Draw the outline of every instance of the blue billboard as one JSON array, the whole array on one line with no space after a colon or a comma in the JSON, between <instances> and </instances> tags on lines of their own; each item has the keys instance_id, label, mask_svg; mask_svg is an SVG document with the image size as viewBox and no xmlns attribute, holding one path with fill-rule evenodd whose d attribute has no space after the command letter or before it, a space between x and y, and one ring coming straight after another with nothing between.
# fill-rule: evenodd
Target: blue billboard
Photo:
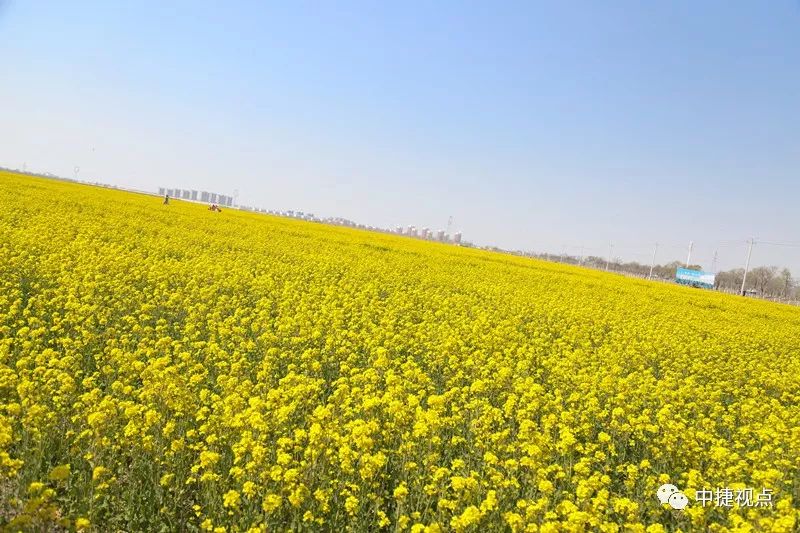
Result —
<instances>
[{"instance_id":1,"label":"blue billboard","mask_svg":"<svg viewBox=\"0 0 800 533\"><path fill-rule=\"evenodd\" d=\"M692 286L713 289L715 284L715 273L693 270L685 268L678 268L676 274L676 283Z\"/></svg>"}]
</instances>

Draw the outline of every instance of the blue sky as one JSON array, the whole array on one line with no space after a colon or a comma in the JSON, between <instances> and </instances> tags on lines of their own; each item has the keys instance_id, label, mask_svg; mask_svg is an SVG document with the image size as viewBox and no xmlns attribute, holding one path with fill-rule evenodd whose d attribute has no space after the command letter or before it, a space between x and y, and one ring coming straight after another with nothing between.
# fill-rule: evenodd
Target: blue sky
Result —
<instances>
[{"instance_id":1,"label":"blue sky","mask_svg":"<svg viewBox=\"0 0 800 533\"><path fill-rule=\"evenodd\" d=\"M296 209L383 226L408 225L443 229L450 215L468 240L511 248L579 252L607 255L609 240L615 243L614 256L648 262L653 242L660 241L659 261L684 257L689 240L695 240L695 258L707 268L716 249L723 268L742 265L749 236L777 242L800 242L800 1L761 2L279 2L31 2L0 0L0 119L0 165L71 175L78 164L81 178L152 190L161 185L240 193L240 202L273 209ZM760 245L754 253L754 263L788 265L800 276L800 247Z\"/></svg>"}]
</instances>

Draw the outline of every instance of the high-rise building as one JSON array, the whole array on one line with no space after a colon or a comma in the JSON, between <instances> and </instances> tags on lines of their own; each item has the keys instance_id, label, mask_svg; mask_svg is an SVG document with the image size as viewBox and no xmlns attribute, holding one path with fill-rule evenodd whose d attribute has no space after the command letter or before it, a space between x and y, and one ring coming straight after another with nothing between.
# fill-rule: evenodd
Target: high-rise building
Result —
<instances>
[{"instance_id":1,"label":"high-rise building","mask_svg":"<svg viewBox=\"0 0 800 533\"><path fill-rule=\"evenodd\" d=\"M210 203L215 204L219 203L218 202L218 197L217 193L211 193L210 196Z\"/></svg>"},{"instance_id":2,"label":"high-rise building","mask_svg":"<svg viewBox=\"0 0 800 533\"><path fill-rule=\"evenodd\" d=\"M198 200L198 191L196 190L192 190L191 193L191 200L196 201Z\"/></svg>"},{"instance_id":3,"label":"high-rise building","mask_svg":"<svg viewBox=\"0 0 800 533\"><path fill-rule=\"evenodd\" d=\"M460 244L462 240L462 233L460 232L458 232L453 235L453 242L456 244Z\"/></svg>"},{"instance_id":4,"label":"high-rise building","mask_svg":"<svg viewBox=\"0 0 800 533\"><path fill-rule=\"evenodd\" d=\"M158 195L160 196L164 196L166 193L166 191L164 187L159 187L158 190Z\"/></svg>"},{"instance_id":5,"label":"high-rise building","mask_svg":"<svg viewBox=\"0 0 800 533\"><path fill-rule=\"evenodd\" d=\"M167 189L166 194L167 195L170 197L174 197L174 190L172 189Z\"/></svg>"},{"instance_id":6,"label":"high-rise building","mask_svg":"<svg viewBox=\"0 0 800 533\"><path fill-rule=\"evenodd\" d=\"M203 202L208 203L209 201L210 194L206 191L202 191L200 195L200 201Z\"/></svg>"},{"instance_id":7,"label":"high-rise building","mask_svg":"<svg viewBox=\"0 0 800 533\"><path fill-rule=\"evenodd\" d=\"M445 236L445 231L440 229L440 230L437 231L436 235L436 239L439 241L444 242L445 240L446 234Z\"/></svg>"},{"instance_id":8,"label":"high-rise building","mask_svg":"<svg viewBox=\"0 0 800 533\"><path fill-rule=\"evenodd\" d=\"M184 190L186 189L182 190L182 198L187 200L190 199L191 195L191 191L189 190Z\"/></svg>"}]
</instances>

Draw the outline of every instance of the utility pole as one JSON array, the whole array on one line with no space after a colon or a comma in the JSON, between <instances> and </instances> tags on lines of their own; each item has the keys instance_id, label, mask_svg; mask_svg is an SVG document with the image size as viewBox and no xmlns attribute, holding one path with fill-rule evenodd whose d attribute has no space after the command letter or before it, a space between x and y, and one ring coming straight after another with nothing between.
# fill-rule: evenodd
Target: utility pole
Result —
<instances>
[{"instance_id":1,"label":"utility pole","mask_svg":"<svg viewBox=\"0 0 800 533\"><path fill-rule=\"evenodd\" d=\"M689 246L686 264L686 268L688 268L690 264L692 251L693 251L693 241L690 241Z\"/></svg>"},{"instance_id":2,"label":"utility pole","mask_svg":"<svg viewBox=\"0 0 800 533\"><path fill-rule=\"evenodd\" d=\"M652 279L652 276L655 263L656 255L658 247L658 243L655 243L650 269L648 277L648 280Z\"/></svg>"},{"instance_id":3,"label":"utility pole","mask_svg":"<svg viewBox=\"0 0 800 533\"><path fill-rule=\"evenodd\" d=\"M745 294L745 284L750 262L752 250L754 243L754 238L751 238L749 242L748 252L744 272L743 279L740 292L743 297Z\"/></svg>"},{"instance_id":4,"label":"utility pole","mask_svg":"<svg viewBox=\"0 0 800 533\"><path fill-rule=\"evenodd\" d=\"M609 242L609 254L607 259L606 266L605 270L608 271L613 251L613 242Z\"/></svg>"}]
</instances>

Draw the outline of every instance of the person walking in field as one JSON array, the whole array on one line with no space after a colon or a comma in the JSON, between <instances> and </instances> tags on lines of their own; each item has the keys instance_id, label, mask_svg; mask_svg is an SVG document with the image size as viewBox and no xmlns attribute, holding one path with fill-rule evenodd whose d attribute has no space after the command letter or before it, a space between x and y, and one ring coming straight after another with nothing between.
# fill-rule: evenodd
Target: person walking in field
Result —
<instances>
[{"instance_id":1,"label":"person walking in field","mask_svg":"<svg viewBox=\"0 0 800 533\"><path fill-rule=\"evenodd\" d=\"M165 194L164 198L163 205L168 205L169 203L169 194Z\"/></svg>"}]
</instances>

